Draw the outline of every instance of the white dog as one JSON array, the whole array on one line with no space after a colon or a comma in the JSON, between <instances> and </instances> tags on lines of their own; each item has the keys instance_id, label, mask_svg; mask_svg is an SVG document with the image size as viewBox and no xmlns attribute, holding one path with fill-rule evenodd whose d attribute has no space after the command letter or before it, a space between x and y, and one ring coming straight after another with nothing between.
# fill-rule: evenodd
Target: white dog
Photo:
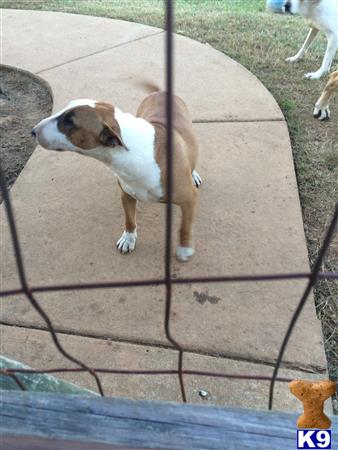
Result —
<instances>
[{"instance_id":1,"label":"white dog","mask_svg":"<svg viewBox=\"0 0 338 450\"><path fill-rule=\"evenodd\" d=\"M321 67L315 72L306 73L305 77L309 79L318 79L328 72L329 72L338 47L338 0L285 0L284 9L293 14L299 14L303 16L309 24L311 28L303 45L297 54L292 57L287 58L286 61L291 62L298 62L304 55L320 30L326 34L327 40L327 47Z\"/></svg>"}]
</instances>

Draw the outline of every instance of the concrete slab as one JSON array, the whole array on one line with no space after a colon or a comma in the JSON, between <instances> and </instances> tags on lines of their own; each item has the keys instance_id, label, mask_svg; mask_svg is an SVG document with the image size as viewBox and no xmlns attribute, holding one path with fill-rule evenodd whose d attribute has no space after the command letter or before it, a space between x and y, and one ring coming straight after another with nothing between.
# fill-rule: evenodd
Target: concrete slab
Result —
<instances>
[{"instance_id":1,"label":"concrete slab","mask_svg":"<svg viewBox=\"0 0 338 450\"><path fill-rule=\"evenodd\" d=\"M175 36L175 91L188 103L193 119L198 121L233 120L282 120L283 116L277 104L271 100L271 95L256 78L239 64L212 48L182 36ZM156 80L160 86L164 86L164 35L156 35L94 56L89 59L74 62L50 71L45 71L42 75L53 87L55 93L62 93L61 97L55 96L55 108L58 109L64 106L64 96L68 99L85 97L108 100L123 110L136 112L137 107L146 94L136 83L143 79ZM71 82L80 71L85 72L75 85ZM111 67L111 70L98 70L98 67ZM132 54L132 64L130 60Z\"/></svg>"},{"instance_id":2,"label":"concrete slab","mask_svg":"<svg viewBox=\"0 0 338 450\"><path fill-rule=\"evenodd\" d=\"M173 261L174 276L213 276L225 274L263 273L308 271L307 257L287 128L285 123L257 123L196 124L199 141L202 145L198 169L204 180L199 197L199 206L195 224L196 256L186 265ZM11 191L30 281L34 285L91 281L126 280L161 277L164 270L164 205L140 204L138 219L139 241L134 254L121 256L114 247L122 231L123 218L118 187L112 173L98 162L73 154L59 154L37 149ZM174 291L172 332L185 347L198 351L269 362L275 359L284 333L305 286L305 281L284 281L280 282L175 286ZM166 343L163 333L164 287L142 288L40 294L39 297L59 330L147 343ZM297 325L285 358L293 367L325 367L319 322L316 318L312 299L310 299ZM2 317L5 322L32 325L42 324L23 298L2 299ZM3 223L3 258L7 263L3 270L3 288L15 288L18 283L12 249L9 244L8 227ZM179 216L175 214L174 231L177 227Z\"/></svg>"},{"instance_id":3,"label":"concrete slab","mask_svg":"<svg viewBox=\"0 0 338 450\"><path fill-rule=\"evenodd\" d=\"M66 335L59 335L60 339L67 349L93 367L144 370L175 370L177 366L177 352L172 350L105 340ZM250 408L255 409L267 409L269 382L236 380L187 375L184 378L188 402ZM0 326L0 334L6 348L6 355L36 368L73 367L56 351L48 332L14 327ZM177 375L161 375L141 376L102 374L101 377L106 396L125 397L141 399L181 401ZM264 365L186 353L184 357L184 369L239 374L271 375L272 368ZM276 384L274 410L301 411L301 404L289 392L287 383ZM90 375L82 373L63 373L55 376L74 382L83 387L95 390L95 383ZM280 377L314 380L322 378L320 376L298 371L282 369L280 373ZM208 397L202 399L199 394L200 389L209 391ZM330 402L326 402L326 411L331 414Z\"/></svg>"},{"instance_id":4,"label":"concrete slab","mask_svg":"<svg viewBox=\"0 0 338 450\"><path fill-rule=\"evenodd\" d=\"M151 35L162 30L151 27L119 21L85 16L58 13L4 10L3 51L3 63L15 65L40 73L52 86L55 96L55 110L62 107L72 98L92 98L110 101L120 108L129 111L135 111L145 94L135 83L145 78L155 80L163 87L164 65L164 34ZM265 87L245 68L211 47L182 36L175 36L175 60L176 64L175 83L177 93L185 99L195 120L283 120L283 116L277 104ZM52 70L45 69L78 58L81 58ZM18 29L23 30L22 40L14 37ZM95 51L100 51L88 59L83 57ZM102 48L118 46L101 53ZM145 39L134 40L143 35L151 36ZM128 45L118 45L130 41ZM49 50L53 45L53 53ZM55 35L58 41L56 46Z\"/></svg>"},{"instance_id":5,"label":"concrete slab","mask_svg":"<svg viewBox=\"0 0 338 450\"><path fill-rule=\"evenodd\" d=\"M157 33L162 33L160 29L140 24L130 24L124 21L63 13L57 13L46 11L9 10L3 9L1 13L1 19L2 63L16 66L36 73L75 59L80 59L92 53L99 52Z\"/></svg>"},{"instance_id":6,"label":"concrete slab","mask_svg":"<svg viewBox=\"0 0 338 450\"><path fill-rule=\"evenodd\" d=\"M281 112L273 98L255 77L235 62L209 47L182 37L176 37L176 87L189 106L195 121L216 123L197 123L196 128L201 146L198 169L203 179L195 228L197 254L189 264L183 265L173 260L173 276L208 275L308 271L308 261L288 131ZM77 155L52 153L37 148L11 191L29 280L33 285L163 277L164 252L164 205L139 205L139 242L135 254L122 257L115 249L115 242L121 234L123 221L118 189L112 173L99 163ZM163 34L149 36L157 29L105 19L41 12L4 11L3 62L39 72L50 83L55 95L55 110L75 97L91 97L111 101L124 110L134 112L145 93L134 83L142 77L161 82L163 74ZM190 363L200 367L224 367L242 371L248 367L270 372L274 360L288 323L305 286L304 281L176 286L173 290L172 331L179 342L199 356L191 355ZM105 364L110 359L103 349L113 344L117 363L144 361L150 352L149 367L155 362L172 367L173 350L163 348L167 343L163 330L164 306L164 287L141 288L41 294L37 296L59 330L79 337L64 337L78 355L92 358L93 364ZM22 295L1 300L1 319L4 323L29 327L20 332L14 327L8 328L2 351L31 365L37 364L32 355L41 358L40 345L46 335L28 328L44 326ZM298 323L285 356L285 362L292 368L324 372L325 364L320 327L311 298ZM230 398L238 382L223 381L216 388L213 380L203 380L203 386L210 386L212 398L239 406L266 405L266 390L254 385L252 396ZM0 210L2 231L2 289L17 288L18 281L8 229L2 206ZM153 398L178 399L177 381L165 381L159 377ZM138 397L141 379L126 378L124 388L113 384L116 377L110 377L111 392ZM189 397L196 401L196 388L201 382L189 380ZM148 379L142 381L142 395L152 399ZM27 360L23 352L25 340L30 343ZM58 356L41 362L55 366ZM211 354L222 358L202 357L199 353ZM174 226L176 231L179 218L176 211ZM141 358L135 356L134 349L141 350Z\"/></svg>"}]
</instances>

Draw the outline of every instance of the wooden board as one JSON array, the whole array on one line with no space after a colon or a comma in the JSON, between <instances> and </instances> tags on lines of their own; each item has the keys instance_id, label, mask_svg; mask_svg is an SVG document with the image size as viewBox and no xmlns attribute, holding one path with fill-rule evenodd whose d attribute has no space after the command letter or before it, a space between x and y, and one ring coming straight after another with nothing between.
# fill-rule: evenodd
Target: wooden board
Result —
<instances>
[{"instance_id":1,"label":"wooden board","mask_svg":"<svg viewBox=\"0 0 338 450\"><path fill-rule=\"evenodd\" d=\"M77 395L46 394L11 391L1 393L0 412L1 450L23 449L28 450L90 449L116 449L122 447L133 449L229 449L252 449L287 450L296 448L296 421L297 415L284 413L235 409L174 403L136 401L124 399L112 398L81 397ZM333 435L338 423L338 418L334 418L336 424L332 428ZM332 440L338 442L337 431Z\"/></svg>"},{"instance_id":2,"label":"wooden board","mask_svg":"<svg viewBox=\"0 0 338 450\"><path fill-rule=\"evenodd\" d=\"M19 436L7 435L5 434L0 437L1 450L135 450L128 447L115 446L111 444L93 443L89 442L61 440L58 438L50 439L37 437L33 438L29 436Z\"/></svg>"}]
</instances>

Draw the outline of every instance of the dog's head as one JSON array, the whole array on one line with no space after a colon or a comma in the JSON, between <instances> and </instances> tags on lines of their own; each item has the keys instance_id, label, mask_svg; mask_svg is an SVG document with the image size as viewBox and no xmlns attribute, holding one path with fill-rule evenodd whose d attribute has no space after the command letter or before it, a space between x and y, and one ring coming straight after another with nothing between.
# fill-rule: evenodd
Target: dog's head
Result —
<instances>
[{"instance_id":1,"label":"dog's head","mask_svg":"<svg viewBox=\"0 0 338 450\"><path fill-rule=\"evenodd\" d=\"M32 130L32 134L36 137L39 144L46 149L50 150L65 151L65 150L83 152L103 146L112 147L123 147L120 128L115 116L115 109L111 104L84 99L86 100L74 100L69 103L66 108L51 116L42 120Z\"/></svg>"}]
</instances>

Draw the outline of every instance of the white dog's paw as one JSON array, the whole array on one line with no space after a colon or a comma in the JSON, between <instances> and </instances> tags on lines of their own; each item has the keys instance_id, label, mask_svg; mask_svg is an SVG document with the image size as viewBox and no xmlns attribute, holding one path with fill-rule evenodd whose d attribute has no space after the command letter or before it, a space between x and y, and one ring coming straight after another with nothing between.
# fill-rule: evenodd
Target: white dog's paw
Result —
<instances>
[{"instance_id":1,"label":"white dog's paw","mask_svg":"<svg viewBox=\"0 0 338 450\"><path fill-rule=\"evenodd\" d=\"M192 179L194 184L198 189L202 183L202 180L199 174L194 170L192 173Z\"/></svg>"},{"instance_id":2,"label":"white dog's paw","mask_svg":"<svg viewBox=\"0 0 338 450\"><path fill-rule=\"evenodd\" d=\"M328 105L327 107L323 107L315 106L313 113L313 116L321 121L328 120L329 120L330 116L330 111Z\"/></svg>"},{"instance_id":3,"label":"white dog's paw","mask_svg":"<svg viewBox=\"0 0 338 450\"><path fill-rule=\"evenodd\" d=\"M285 59L286 62L295 63L299 61L300 59L296 54L295 56L289 57Z\"/></svg>"},{"instance_id":4,"label":"white dog's paw","mask_svg":"<svg viewBox=\"0 0 338 450\"><path fill-rule=\"evenodd\" d=\"M319 79L323 76L324 72L320 70L316 71L318 72L313 72L307 73L303 76L308 79L315 80Z\"/></svg>"},{"instance_id":5,"label":"white dog's paw","mask_svg":"<svg viewBox=\"0 0 338 450\"><path fill-rule=\"evenodd\" d=\"M184 262L188 261L194 254L195 252L193 248L189 247L184 247L180 246L176 248L176 256L179 261Z\"/></svg>"},{"instance_id":6,"label":"white dog's paw","mask_svg":"<svg viewBox=\"0 0 338 450\"><path fill-rule=\"evenodd\" d=\"M118 240L116 245L118 250L123 254L132 252L135 248L136 244L137 235L136 231L131 233L124 231L120 239Z\"/></svg>"}]
</instances>

